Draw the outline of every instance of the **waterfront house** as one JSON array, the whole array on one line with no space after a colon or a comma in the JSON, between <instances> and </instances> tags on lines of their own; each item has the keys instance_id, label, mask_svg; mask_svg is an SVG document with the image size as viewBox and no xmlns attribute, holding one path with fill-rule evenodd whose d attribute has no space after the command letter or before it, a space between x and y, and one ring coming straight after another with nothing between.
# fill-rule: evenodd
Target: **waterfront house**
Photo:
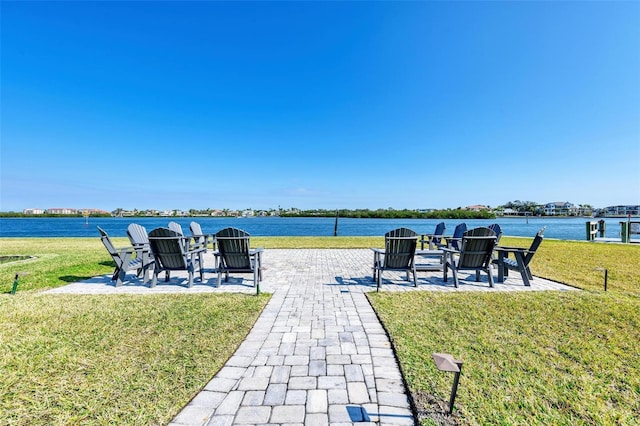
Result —
<instances>
[{"instance_id":1,"label":"waterfront house","mask_svg":"<svg viewBox=\"0 0 640 426\"><path fill-rule=\"evenodd\" d=\"M28 215L39 215L44 214L45 210L44 209L34 208L26 208L28 209L23 209L23 214Z\"/></svg>"},{"instance_id":2,"label":"waterfront house","mask_svg":"<svg viewBox=\"0 0 640 426\"><path fill-rule=\"evenodd\" d=\"M576 215L577 211L576 207L570 202L552 202L544 205L544 211L547 216L553 216L562 215L560 216Z\"/></svg>"},{"instance_id":3,"label":"waterfront house","mask_svg":"<svg viewBox=\"0 0 640 426\"><path fill-rule=\"evenodd\" d=\"M46 213L51 214L69 215L78 213L78 209L66 208L50 208L46 210Z\"/></svg>"},{"instance_id":4,"label":"waterfront house","mask_svg":"<svg viewBox=\"0 0 640 426\"><path fill-rule=\"evenodd\" d=\"M620 205L616 206L609 206L605 208L606 215L609 216L628 216L626 215L636 216L640 215L640 205Z\"/></svg>"},{"instance_id":5,"label":"waterfront house","mask_svg":"<svg viewBox=\"0 0 640 426\"><path fill-rule=\"evenodd\" d=\"M489 209L487 206L481 205L471 205L473 206L468 206L463 209L473 211L479 212L478 211L488 210Z\"/></svg>"}]
</instances>

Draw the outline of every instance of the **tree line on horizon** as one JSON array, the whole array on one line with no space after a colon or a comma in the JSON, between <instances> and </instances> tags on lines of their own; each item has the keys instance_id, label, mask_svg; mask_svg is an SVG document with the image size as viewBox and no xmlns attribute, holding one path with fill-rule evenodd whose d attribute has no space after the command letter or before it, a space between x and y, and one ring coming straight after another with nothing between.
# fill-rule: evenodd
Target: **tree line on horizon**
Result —
<instances>
[{"instance_id":1,"label":"tree line on horizon","mask_svg":"<svg viewBox=\"0 0 640 426\"><path fill-rule=\"evenodd\" d=\"M407 209L398 210L392 209L358 209L352 210L348 209L330 210L321 209L317 210L299 210L295 209L288 211L281 211L277 216L284 217L336 217L336 212L340 218L377 218L400 219L490 219L495 218L495 214L487 210L474 211L458 208L456 209L450 209L427 211L423 211ZM45 214L38 214L37 217L58 218L68 218L83 217L83 214ZM36 215L17 212L0 212L0 217L27 217L32 218ZM203 216L197 211L191 210L189 216ZM111 217L111 215L99 214L92 214L91 217ZM138 217L155 217L144 214L136 215Z\"/></svg>"},{"instance_id":2,"label":"tree line on horizon","mask_svg":"<svg viewBox=\"0 0 640 426\"><path fill-rule=\"evenodd\" d=\"M401 219L492 219L496 217L494 213L488 210L467 210L460 208L455 209L433 210L427 211L404 209L400 210L392 209L358 209L352 210L348 209L328 210L323 209L315 210L300 210L293 212L284 212L279 215L283 217L335 217L336 215L342 218L378 218Z\"/></svg>"},{"instance_id":3,"label":"tree line on horizon","mask_svg":"<svg viewBox=\"0 0 640 426\"><path fill-rule=\"evenodd\" d=\"M298 208L258 210L268 216L295 217L335 217L337 212L339 217L350 218L386 218L409 219L492 219L501 214L504 210L509 209L520 215L544 215L544 211L537 202L514 200L493 208L489 206L484 209L475 210L462 208L463 207L430 210L381 208L377 209L296 209ZM55 214L45 213L36 215L10 211L11 212L0 212L0 217L83 217L82 211L75 214ZM214 210L209 208L204 210L190 209L184 214L179 214L180 210L173 210L173 216L213 216ZM133 209L133 216L142 217L148 217L159 216L156 214L149 214L150 210L141 210ZM240 211L234 211L227 209L221 209L222 217L233 217L238 216ZM109 214L90 213L91 217L109 217ZM581 204L578 206L593 209L589 204ZM110 214L118 216L118 211L124 211L120 208Z\"/></svg>"}]
</instances>

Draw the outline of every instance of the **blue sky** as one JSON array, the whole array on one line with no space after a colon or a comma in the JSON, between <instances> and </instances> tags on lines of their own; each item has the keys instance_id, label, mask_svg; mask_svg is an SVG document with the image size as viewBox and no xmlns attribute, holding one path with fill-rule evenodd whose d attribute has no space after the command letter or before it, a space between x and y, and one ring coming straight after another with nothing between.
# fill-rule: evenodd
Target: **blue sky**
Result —
<instances>
[{"instance_id":1,"label":"blue sky","mask_svg":"<svg viewBox=\"0 0 640 426\"><path fill-rule=\"evenodd\" d=\"M1 2L1 112L0 211L58 207L115 209L264 208L443 208L482 204L494 206L518 199L539 202L566 201L597 206L640 203L640 2Z\"/></svg>"}]
</instances>

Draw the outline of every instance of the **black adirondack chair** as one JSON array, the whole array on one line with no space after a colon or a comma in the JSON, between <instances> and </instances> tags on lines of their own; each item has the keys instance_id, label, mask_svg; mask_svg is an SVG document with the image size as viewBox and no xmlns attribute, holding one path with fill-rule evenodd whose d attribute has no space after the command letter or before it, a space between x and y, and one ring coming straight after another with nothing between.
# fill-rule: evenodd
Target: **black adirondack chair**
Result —
<instances>
[{"instance_id":1,"label":"black adirondack chair","mask_svg":"<svg viewBox=\"0 0 640 426\"><path fill-rule=\"evenodd\" d=\"M445 247L456 250L459 250L461 246L461 241L464 234L467 230L467 225L463 222L458 224L454 230L452 237L445 237L446 243L445 245L440 244L438 245L440 248Z\"/></svg>"},{"instance_id":2,"label":"black adirondack chair","mask_svg":"<svg viewBox=\"0 0 640 426\"><path fill-rule=\"evenodd\" d=\"M154 263L154 259L152 254L146 229L144 226L134 223L130 223L127 228L127 235L132 245L135 249L137 258L141 259L143 265L147 265L149 263Z\"/></svg>"},{"instance_id":3,"label":"black adirondack chair","mask_svg":"<svg viewBox=\"0 0 640 426\"><path fill-rule=\"evenodd\" d=\"M528 248L501 246L496 246L497 258L492 261L498 266L498 282L503 282L508 275L509 269L514 270L520 273L525 286L530 286L530 282L533 278L529 267L532 259L543 240L543 233L547 227L543 227L538 232L534 238L530 247ZM509 258L509 254L513 254L513 258Z\"/></svg>"},{"instance_id":4,"label":"black adirondack chair","mask_svg":"<svg viewBox=\"0 0 640 426\"><path fill-rule=\"evenodd\" d=\"M135 270L138 277L141 275L145 284L147 280L147 273L150 268L154 267L154 263L152 262L143 263L143 259L136 256L136 251L134 247L130 247L116 248L113 244L108 235L102 228L97 227L101 235L101 241L111 256L116 265L114 272L112 276L112 281L116 281L116 288L122 285L128 271Z\"/></svg>"},{"instance_id":5,"label":"black adirondack chair","mask_svg":"<svg viewBox=\"0 0 640 426\"><path fill-rule=\"evenodd\" d=\"M487 273L490 287L494 286L492 271L492 253L494 249L496 241L496 237L495 232L488 228L484 227L480 227L469 230L464 233L461 242L460 250L455 250L447 248L443 248L445 255L445 264L443 270L443 278L446 283L448 269L451 269L454 280L455 287L459 287L458 271L465 270L474 270L476 273L476 281L480 281L480 272L483 271Z\"/></svg>"},{"instance_id":6,"label":"black adirondack chair","mask_svg":"<svg viewBox=\"0 0 640 426\"><path fill-rule=\"evenodd\" d=\"M193 258L197 257L198 259L200 269L204 269L204 260L203 256L207 249L206 239L201 241L199 236L193 236L193 235L189 237L185 236L181 225L173 220L168 223L168 228L176 233L181 236L186 237L183 241L185 244L185 250L189 251ZM188 246L186 245L188 242Z\"/></svg>"},{"instance_id":7,"label":"black adirondack chair","mask_svg":"<svg viewBox=\"0 0 640 426\"><path fill-rule=\"evenodd\" d=\"M174 221L170 221L169 223L168 221L168 229L169 229L177 233L182 236L184 235L182 228L180 224Z\"/></svg>"},{"instance_id":8,"label":"black adirondack chair","mask_svg":"<svg viewBox=\"0 0 640 426\"><path fill-rule=\"evenodd\" d=\"M194 221L190 222L190 232L195 244L199 247L205 247L205 253L208 248L209 241L211 241L215 250L215 236L211 234L204 234L199 223Z\"/></svg>"},{"instance_id":9,"label":"black adirondack chair","mask_svg":"<svg viewBox=\"0 0 640 426\"><path fill-rule=\"evenodd\" d=\"M202 262L195 262L195 255L197 254L190 249L190 238L183 236L172 230L165 228L158 228L153 230L149 234L149 239L150 245L155 261L154 272L151 287L155 287L157 283L157 277L161 271L175 271L182 270L188 272L188 288L193 286L195 271L199 270L200 280L203 281L203 271ZM169 274L167 274L165 281L169 281Z\"/></svg>"},{"instance_id":10,"label":"black adirondack chair","mask_svg":"<svg viewBox=\"0 0 640 426\"><path fill-rule=\"evenodd\" d=\"M446 229L446 226L444 222L441 222L436 225L435 231L431 234L422 234L422 237L420 241L421 245L421 249L424 249L425 242L429 245L429 249L434 249L434 247L441 245L443 236Z\"/></svg>"},{"instance_id":11,"label":"black adirondack chair","mask_svg":"<svg viewBox=\"0 0 640 426\"><path fill-rule=\"evenodd\" d=\"M385 250L373 248L374 255L373 278L377 285L378 292L381 284L382 271L405 271L407 274L407 280L409 280L409 273L413 274L413 280L414 286L417 286L415 259L416 248L417 244L417 233L411 229L405 228L399 228L385 233Z\"/></svg>"},{"instance_id":12,"label":"black adirondack chair","mask_svg":"<svg viewBox=\"0 0 640 426\"><path fill-rule=\"evenodd\" d=\"M218 273L217 287L221 285L222 274L225 274L225 282L228 282L229 273L253 273L254 287L257 286L262 278L262 248L250 249L250 235L246 232L240 229L230 227L221 230L215 234L218 251L214 253L218 260L216 261Z\"/></svg>"},{"instance_id":13,"label":"black adirondack chair","mask_svg":"<svg viewBox=\"0 0 640 426\"><path fill-rule=\"evenodd\" d=\"M489 225L488 228L495 232L496 236L496 244L498 244L501 238L502 234L502 230L500 225L496 223Z\"/></svg>"}]
</instances>

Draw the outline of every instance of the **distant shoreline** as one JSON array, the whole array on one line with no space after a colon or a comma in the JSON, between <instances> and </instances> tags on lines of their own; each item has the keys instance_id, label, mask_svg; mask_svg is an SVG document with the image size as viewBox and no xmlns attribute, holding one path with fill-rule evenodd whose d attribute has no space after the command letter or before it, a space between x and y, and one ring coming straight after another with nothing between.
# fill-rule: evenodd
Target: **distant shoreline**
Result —
<instances>
[{"instance_id":1,"label":"distant shoreline","mask_svg":"<svg viewBox=\"0 0 640 426\"><path fill-rule=\"evenodd\" d=\"M338 236L380 236L392 229L407 227L421 234L431 233L438 223L443 222L450 233L461 222L466 222L469 227L486 226L497 222L502 228L503 235L529 238L537 233L542 226L546 226L545 237L569 240L586 240L585 223L595 220L582 217L563 218L555 217L517 217L464 220L458 219L435 219L341 218L313 217L309 218L295 217L228 217L129 217L117 218L113 217L93 218L32 218L0 218L0 237L96 237L98 233L95 227L100 227L112 237L126 237L128 224L137 223L149 230L166 226L169 221L178 222L187 230L192 220L198 222L205 233L214 233L226 227L233 227L242 229L254 236L334 236L337 221ZM606 221L605 237L618 237L622 220L616 219L598 219Z\"/></svg>"},{"instance_id":2,"label":"distant shoreline","mask_svg":"<svg viewBox=\"0 0 640 426\"><path fill-rule=\"evenodd\" d=\"M309 215L258 216L218 216L198 215L176 216L143 215L129 216L94 215L88 215L89 219L98 217L105 218L124 219L128 218L132 219L141 218L172 218L176 219L183 218L218 218L222 219L235 218L265 217L300 218L321 218L327 216ZM505 215L493 217L496 219L538 219L542 218L547 219L562 219L579 218L596 220L601 219L628 219L628 216L624 215L586 216L556 215ZM37 215L6 212L0 212L0 217L5 218L32 218L36 219L40 218L55 219L84 218L86 216L74 214L68 215L43 214ZM478 219L474 217L461 217L454 216L450 217L428 218L431 219ZM394 217L384 217L365 217L368 219L394 219ZM398 217L395 219L426 219L421 217ZM340 219L359 218L350 216L339 216ZM640 219L640 215L632 215L630 219Z\"/></svg>"}]
</instances>

